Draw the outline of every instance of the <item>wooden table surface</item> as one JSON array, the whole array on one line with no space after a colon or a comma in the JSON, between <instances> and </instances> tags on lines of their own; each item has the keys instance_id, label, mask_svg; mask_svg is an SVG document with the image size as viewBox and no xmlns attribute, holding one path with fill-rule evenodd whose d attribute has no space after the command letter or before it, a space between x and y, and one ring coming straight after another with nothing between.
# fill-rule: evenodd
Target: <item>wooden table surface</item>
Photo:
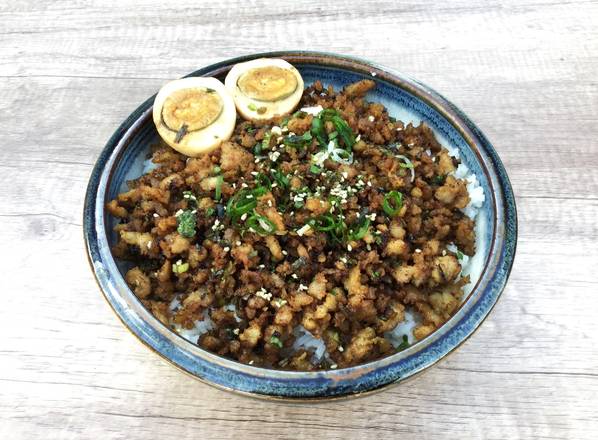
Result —
<instances>
[{"instance_id":1,"label":"wooden table surface","mask_svg":"<svg viewBox=\"0 0 598 440\"><path fill-rule=\"evenodd\" d=\"M241 438L272 439L487 438L491 439L548 438L597 439L598 429L598 3L589 1L456 1L452 2L329 0L281 2L225 0L202 3L194 0L164 1L4 0L0 5L0 222L2 307L0 311L0 439L220 439ZM118 124L167 80L228 57L275 49L315 49L361 56L408 74L435 88L463 109L493 141L511 177L519 212L519 245L510 281L496 308L477 333L449 358L411 381L368 397L327 403L293 404L259 401L218 390L185 376L143 347L118 321L97 288L85 256L81 223L84 192L95 159Z\"/></svg>"}]
</instances>

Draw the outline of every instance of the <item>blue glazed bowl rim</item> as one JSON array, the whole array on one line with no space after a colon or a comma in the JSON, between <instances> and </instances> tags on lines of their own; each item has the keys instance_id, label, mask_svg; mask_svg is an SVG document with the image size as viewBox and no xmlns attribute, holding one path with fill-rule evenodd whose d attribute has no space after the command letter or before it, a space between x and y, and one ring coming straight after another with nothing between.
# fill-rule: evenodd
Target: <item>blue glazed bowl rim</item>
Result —
<instances>
[{"instance_id":1,"label":"blue glazed bowl rim","mask_svg":"<svg viewBox=\"0 0 598 440\"><path fill-rule=\"evenodd\" d=\"M216 386L256 396L283 398L311 398L334 397L371 391L406 379L429 367L454 350L476 330L492 309L505 287L514 259L517 240L517 215L514 195L505 169L494 148L485 136L465 114L441 95L422 83L377 64L354 57L314 51L276 51L243 56L216 63L193 72L189 76L220 76L236 63L262 57L279 57L295 64L322 65L364 74L375 72L377 81L386 81L409 92L435 109L459 131L475 154L489 182L495 227L487 261L479 280L469 296L454 316L431 335L399 353L351 368L313 372L281 371L250 366L212 354L185 340L158 321L139 301L128 287L118 269L109 249L105 218L106 194L115 166L132 138L150 118L154 95L141 104L121 125L110 138L96 162L88 184L83 211L83 229L89 261L97 281L106 299L125 326L147 346L164 358L187 373Z\"/></svg>"}]
</instances>

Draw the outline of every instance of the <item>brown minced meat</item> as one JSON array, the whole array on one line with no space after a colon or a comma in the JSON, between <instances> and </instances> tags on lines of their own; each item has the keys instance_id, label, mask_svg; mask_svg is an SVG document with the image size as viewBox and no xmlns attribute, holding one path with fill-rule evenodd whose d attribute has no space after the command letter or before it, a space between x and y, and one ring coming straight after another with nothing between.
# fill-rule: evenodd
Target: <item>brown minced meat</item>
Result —
<instances>
[{"instance_id":1,"label":"brown minced meat","mask_svg":"<svg viewBox=\"0 0 598 440\"><path fill-rule=\"evenodd\" d=\"M450 175L459 163L437 142L430 128L395 121L381 104L366 101L363 96L376 85L365 79L338 92L317 82L305 90L300 105L335 109L356 135L351 165L327 159L318 172L309 159L321 149L315 136L300 148L284 145L289 134L300 136L310 131L314 116L301 112L261 124L238 119L233 137L216 151L197 158L189 158L164 145L153 146L152 159L158 168L128 183L130 189L108 203L107 210L121 221L115 228L120 239L113 248L114 256L134 264L125 277L131 289L156 318L171 329L192 328L197 320L212 319L213 328L199 337L196 344L211 352L255 366L300 370L348 367L376 359L398 351L384 336L404 320L406 307L421 316L412 334L419 341L448 320L460 305L467 277L461 277L458 257L446 247L452 242L466 255L474 255L474 223L460 211L470 202L465 182ZM266 185L267 192L255 193L256 206L250 215L256 215L267 228L259 230L247 226L247 215L232 219L226 205L233 196ZM366 233L357 239L347 233L343 239L332 239L329 232L305 225L328 214L350 228L369 219ZM300 325L325 343L330 359L315 361L309 351L294 348L294 329ZM391 216L384 210L384 199L392 190L402 194L402 207ZM191 214L196 227L190 233L180 234L181 213ZM326 121L325 130L331 138L336 126ZM269 176L271 185L255 179L262 174ZM407 162L396 155L406 156L413 165L414 180ZM170 307L176 297L179 307Z\"/></svg>"}]
</instances>

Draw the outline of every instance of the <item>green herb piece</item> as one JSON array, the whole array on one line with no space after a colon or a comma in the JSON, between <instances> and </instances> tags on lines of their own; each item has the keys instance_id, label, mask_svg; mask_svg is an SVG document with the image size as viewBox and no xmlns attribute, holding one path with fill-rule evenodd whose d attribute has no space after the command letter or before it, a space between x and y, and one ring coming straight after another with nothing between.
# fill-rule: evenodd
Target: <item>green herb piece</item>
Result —
<instances>
[{"instance_id":1,"label":"green herb piece","mask_svg":"<svg viewBox=\"0 0 598 440\"><path fill-rule=\"evenodd\" d=\"M249 105L247 106L249 110L253 111L257 111L258 110L256 106L252 103L249 103L251 104L247 104Z\"/></svg>"},{"instance_id":2,"label":"green herb piece","mask_svg":"<svg viewBox=\"0 0 598 440\"><path fill-rule=\"evenodd\" d=\"M319 145L323 147L327 146L328 142L323 120L318 117L312 119L311 133L316 139Z\"/></svg>"},{"instance_id":3,"label":"green herb piece","mask_svg":"<svg viewBox=\"0 0 598 440\"><path fill-rule=\"evenodd\" d=\"M182 139L188 132L188 128L187 124L183 124L177 132L174 141L175 143L179 143Z\"/></svg>"},{"instance_id":4,"label":"green herb piece","mask_svg":"<svg viewBox=\"0 0 598 440\"><path fill-rule=\"evenodd\" d=\"M336 131L344 143L345 147L351 149L355 143L355 136L347 121L343 119L337 111L333 109L326 109L321 112L319 117L325 121L331 121L334 126Z\"/></svg>"},{"instance_id":5,"label":"green herb piece","mask_svg":"<svg viewBox=\"0 0 598 440\"><path fill-rule=\"evenodd\" d=\"M260 152L264 150L266 150L270 149L270 143L272 136L272 135L271 131L266 133L260 145L259 143L257 144L262 146L261 147Z\"/></svg>"},{"instance_id":6,"label":"green herb piece","mask_svg":"<svg viewBox=\"0 0 598 440\"><path fill-rule=\"evenodd\" d=\"M206 209L205 212L206 217L210 217L214 215L215 211L215 209L211 207L210 207Z\"/></svg>"},{"instance_id":7,"label":"green herb piece","mask_svg":"<svg viewBox=\"0 0 598 440\"><path fill-rule=\"evenodd\" d=\"M238 192L232 196L229 200L227 204L226 214L234 221L241 217L242 215L251 211L257 206L257 202L253 193L249 190L244 189Z\"/></svg>"},{"instance_id":8,"label":"green herb piece","mask_svg":"<svg viewBox=\"0 0 598 440\"><path fill-rule=\"evenodd\" d=\"M256 213L254 213L248 218L246 223L247 227L254 231L258 234L263 236L272 234L276 231L276 227L274 223L267 218Z\"/></svg>"},{"instance_id":9,"label":"green herb piece","mask_svg":"<svg viewBox=\"0 0 598 440\"><path fill-rule=\"evenodd\" d=\"M283 138L284 145L288 146L293 148L300 149L307 145L312 139L312 136L310 132L307 132L300 136L298 135L290 135Z\"/></svg>"},{"instance_id":10,"label":"green herb piece","mask_svg":"<svg viewBox=\"0 0 598 440\"><path fill-rule=\"evenodd\" d=\"M178 261L172 265L172 271L176 274L181 274L186 272L189 268L189 263L184 263L180 260Z\"/></svg>"},{"instance_id":11,"label":"green herb piece","mask_svg":"<svg viewBox=\"0 0 598 440\"><path fill-rule=\"evenodd\" d=\"M338 134L338 132L336 131L330 132L328 136L330 140L337 138Z\"/></svg>"},{"instance_id":12,"label":"green herb piece","mask_svg":"<svg viewBox=\"0 0 598 440\"><path fill-rule=\"evenodd\" d=\"M311 173L316 174L320 174L322 170L321 169L321 168L314 164L312 164L309 169Z\"/></svg>"},{"instance_id":13,"label":"green herb piece","mask_svg":"<svg viewBox=\"0 0 598 440\"><path fill-rule=\"evenodd\" d=\"M304 205L304 203L302 202L295 202L294 205L295 208L298 209L302 208Z\"/></svg>"},{"instance_id":14,"label":"green herb piece","mask_svg":"<svg viewBox=\"0 0 598 440\"><path fill-rule=\"evenodd\" d=\"M281 340L276 336L271 336L270 340L270 344L279 348L279 349L283 348L283 344Z\"/></svg>"},{"instance_id":15,"label":"green herb piece","mask_svg":"<svg viewBox=\"0 0 598 440\"><path fill-rule=\"evenodd\" d=\"M396 191L392 191L384 196L383 205L382 204L383 209L388 216L393 217L397 215L400 211L403 205L402 198L402 193Z\"/></svg>"},{"instance_id":16,"label":"green herb piece","mask_svg":"<svg viewBox=\"0 0 598 440\"><path fill-rule=\"evenodd\" d=\"M459 260L463 260L464 256L464 255L461 251L457 250L456 253L457 259Z\"/></svg>"},{"instance_id":17,"label":"green herb piece","mask_svg":"<svg viewBox=\"0 0 598 440\"><path fill-rule=\"evenodd\" d=\"M350 231L348 235L349 241L355 241L360 240L367 234L370 224L370 219L366 217L362 217L359 222L357 228Z\"/></svg>"},{"instance_id":18,"label":"green herb piece","mask_svg":"<svg viewBox=\"0 0 598 440\"><path fill-rule=\"evenodd\" d=\"M287 126L290 119L288 116L286 117L282 120L281 125L280 123L281 128Z\"/></svg>"},{"instance_id":19,"label":"green herb piece","mask_svg":"<svg viewBox=\"0 0 598 440\"><path fill-rule=\"evenodd\" d=\"M223 180L223 176L221 175L219 175L216 180L215 192L215 196L214 196L217 201L221 199L222 188Z\"/></svg>"},{"instance_id":20,"label":"green herb piece","mask_svg":"<svg viewBox=\"0 0 598 440\"><path fill-rule=\"evenodd\" d=\"M407 335L403 335L402 338L402 342L398 345L397 350L400 351L404 350L410 347L410 345L408 341L408 337Z\"/></svg>"},{"instance_id":21,"label":"green herb piece","mask_svg":"<svg viewBox=\"0 0 598 440\"><path fill-rule=\"evenodd\" d=\"M262 173L258 173L255 178L256 182L267 190L266 192L270 190L272 186L271 180L270 179L266 174ZM256 191L259 193L260 191L261 190Z\"/></svg>"},{"instance_id":22,"label":"green herb piece","mask_svg":"<svg viewBox=\"0 0 598 440\"><path fill-rule=\"evenodd\" d=\"M297 118L302 119L306 117L307 115L307 113L303 111L299 110L300 111L296 111L292 116L293 118Z\"/></svg>"},{"instance_id":23,"label":"green herb piece","mask_svg":"<svg viewBox=\"0 0 598 440\"><path fill-rule=\"evenodd\" d=\"M249 127L246 127L245 132L249 134L253 134L256 130L257 129L251 126L247 126Z\"/></svg>"},{"instance_id":24,"label":"green herb piece","mask_svg":"<svg viewBox=\"0 0 598 440\"><path fill-rule=\"evenodd\" d=\"M177 228L178 233L183 236L189 238L195 236L196 230L196 217L194 213L190 210L184 210L177 218L178 225Z\"/></svg>"},{"instance_id":25,"label":"green herb piece","mask_svg":"<svg viewBox=\"0 0 598 440\"><path fill-rule=\"evenodd\" d=\"M434 176L433 180L432 178L432 183L439 185L443 185L445 180L445 176L441 175L436 175L438 176Z\"/></svg>"},{"instance_id":26,"label":"green herb piece","mask_svg":"<svg viewBox=\"0 0 598 440\"><path fill-rule=\"evenodd\" d=\"M220 174L222 170L220 166L214 166L213 169L213 173L217 175L218 174Z\"/></svg>"},{"instance_id":27,"label":"green herb piece","mask_svg":"<svg viewBox=\"0 0 598 440\"><path fill-rule=\"evenodd\" d=\"M374 279L375 279L379 278L381 274L379 273L381 272L375 271L373 272L371 273L373 274L371 274Z\"/></svg>"},{"instance_id":28,"label":"green herb piece","mask_svg":"<svg viewBox=\"0 0 598 440\"><path fill-rule=\"evenodd\" d=\"M290 184L289 178L279 170L277 169L272 169L271 172L277 184L282 188L287 188Z\"/></svg>"},{"instance_id":29,"label":"green herb piece","mask_svg":"<svg viewBox=\"0 0 598 440\"><path fill-rule=\"evenodd\" d=\"M400 164L399 164L401 168L412 169L414 168L414 166L412 162L406 163L401 162Z\"/></svg>"},{"instance_id":30,"label":"green herb piece","mask_svg":"<svg viewBox=\"0 0 598 440\"><path fill-rule=\"evenodd\" d=\"M388 118L390 122L394 123L398 120L394 117L390 116Z\"/></svg>"},{"instance_id":31,"label":"green herb piece","mask_svg":"<svg viewBox=\"0 0 598 440\"><path fill-rule=\"evenodd\" d=\"M324 214L309 220L308 223L313 230L326 232L331 231L337 227L337 220L330 214Z\"/></svg>"}]
</instances>

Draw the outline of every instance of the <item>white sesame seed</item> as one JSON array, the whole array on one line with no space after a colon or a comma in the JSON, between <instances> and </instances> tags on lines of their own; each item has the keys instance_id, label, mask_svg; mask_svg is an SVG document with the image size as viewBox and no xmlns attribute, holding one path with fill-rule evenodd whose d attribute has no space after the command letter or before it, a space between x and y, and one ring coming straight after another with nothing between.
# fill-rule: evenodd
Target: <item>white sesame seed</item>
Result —
<instances>
[{"instance_id":1,"label":"white sesame seed","mask_svg":"<svg viewBox=\"0 0 598 440\"><path fill-rule=\"evenodd\" d=\"M369 181L368 180L367 185L368 187L372 187L372 183Z\"/></svg>"},{"instance_id":2,"label":"white sesame seed","mask_svg":"<svg viewBox=\"0 0 598 440\"><path fill-rule=\"evenodd\" d=\"M184 212L182 211L184 210L180 209L175 213L175 217L181 216L180 215Z\"/></svg>"},{"instance_id":3,"label":"white sesame seed","mask_svg":"<svg viewBox=\"0 0 598 440\"><path fill-rule=\"evenodd\" d=\"M153 217L155 218L159 218L161 216L159 214L155 213L153 213Z\"/></svg>"},{"instance_id":4,"label":"white sesame seed","mask_svg":"<svg viewBox=\"0 0 598 440\"><path fill-rule=\"evenodd\" d=\"M251 175L256 176L259 174L258 172L254 171L250 173Z\"/></svg>"},{"instance_id":5,"label":"white sesame seed","mask_svg":"<svg viewBox=\"0 0 598 440\"><path fill-rule=\"evenodd\" d=\"M305 224L305 225L301 227L301 228L296 231L299 236L302 236L311 229L311 228L309 224Z\"/></svg>"},{"instance_id":6,"label":"white sesame seed","mask_svg":"<svg viewBox=\"0 0 598 440\"><path fill-rule=\"evenodd\" d=\"M240 330L239 328L235 328L233 331L234 334L237 335L239 334Z\"/></svg>"},{"instance_id":7,"label":"white sesame seed","mask_svg":"<svg viewBox=\"0 0 598 440\"><path fill-rule=\"evenodd\" d=\"M371 122L374 122L375 118L373 115L369 115L371 116L368 116L368 120Z\"/></svg>"},{"instance_id":8,"label":"white sesame seed","mask_svg":"<svg viewBox=\"0 0 598 440\"><path fill-rule=\"evenodd\" d=\"M397 127L396 130L398 131L402 131L403 129L403 127Z\"/></svg>"},{"instance_id":9,"label":"white sesame seed","mask_svg":"<svg viewBox=\"0 0 598 440\"><path fill-rule=\"evenodd\" d=\"M340 261L346 264L347 263L347 259L346 257L342 257L341 256Z\"/></svg>"},{"instance_id":10,"label":"white sesame seed","mask_svg":"<svg viewBox=\"0 0 598 440\"><path fill-rule=\"evenodd\" d=\"M243 182L241 185L242 188L246 188L249 186L247 184Z\"/></svg>"},{"instance_id":11,"label":"white sesame seed","mask_svg":"<svg viewBox=\"0 0 598 440\"><path fill-rule=\"evenodd\" d=\"M298 278L297 274L294 273L290 276L294 279L298 279Z\"/></svg>"},{"instance_id":12,"label":"white sesame seed","mask_svg":"<svg viewBox=\"0 0 598 440\"><path fill-rule=\"evenodd\" d=\"M347 246L347 250L350 251L352 251L352 247L349 243Z\"/></svg>"},{"instance_id":13,"label":"white sesame seed","mask_svg":"<svg viewBox=\"0 0 598 440\"><path fill-rule=\"evenodd\" d=\"M278 186L277 183L273 183L271 186L272 188L276 188Z\"/></svg>"},{"instance_id":14,"label":"white sesame seed","mask_svg":"<svg viewBox=\"0 0 598 440\"><path fill-rule=\"evenodd\" d=\"M287 254L288 256L288 252L286 250L282 250L282 254L286 256Z\"/></svg>"},{"instance_id":15,"label":"white sesame seed","mask_svg":"<svg viewBox=\"0 0 598 440\"><path fill-rule=\"evenodd\" d=\"M264 264L260 264L258 267L262 269L266 268L265 267L265 265Z\"/></svg>"},{"instance_id":16,"label":"white sesame seed","mask_svg":"<svg viewBox=\"0 0 598 440\"><path fill-rule=\"evenodd\" d=\"M355 139L356 142L359 142L361 139L361 135L359 134Z\"/></svg>"},{"instance_id":17,"label":"white sesame seed","mask_svg":"<svg viewBox=\"0 0 598 440\"><path fill-rule=\"evenodd\" d=\"M300 283L298 290L301 291L306 291L308 290L308 286L304 286L306 285Z\"/></svg>"},{"instance_id":18,"label":"white sesame seed","mask_svg":"<svg viewBox=\"0 0 598 440\"><path fill-rule=\"evenodd\" d=\"M442 252L442 256L446 256L447 252L446 254L446 250L443 250Z\"/></svg>"},{"instance_id":19,"label":"white sesame seed","mask_svg":"<svg viewBox=\"0 0 598 440\"><path fill-rule=\"evenodd\" d=\"M244 213L241 217L241 221L245 221L247 217L247 213Z\"/></svg>"},{"instance_id":20,"label":"white sesame seed","mask_svg":"<svg viewBox=\"0 0 598 440\"><path fill-rule=\"evenodd\" d=\"M271 129L271 133L276 135L280 135L282 132L281 128L278 126L273 126Z\"/></svg>"},{"instance_id":21,"label":"white sesame seed","mask_svg":"<svg viewBox=\"0 0 598 440\"><path fill-rule=\"evenodd\" d=\"M147 242L147 248L150 249L151 249L152 241L153 240L151 240Z\"/></svg>"},{"instance_id":22,"label":"white sesame seed","mask_svg":"<svg viewBox=\"0 0 598 440\"><path fill-rule=\"evenodd\" d=\"M371 72L371 76L374 77L378 74L375 72Z\"/></svg>"},{"instance_id":23,"label":"white sesame seed","mask_svg":"<svg viewBox=\"0 0 598 440\"><path fill-rule=\"evenodd\" d=\"M332 369L335 369L339 366L337 364L333 364L329 367Z\"/></svg>"},{"instance_id":24,"label":"white sesame seed","mask_svg":"<svg viewBox=\"0 0 598 440\"><path fill-rule=\"evenodd\" d=\"M344 350L345 349L341 346L339 346L338 349L339 352L343 352Z\"/></svg>"},{"instance_id":25,"label":"white sesame seed","mask_svg":"<svg viewBox=\"0 0 598 440\"><path fill-rule=\"evenodd\" d=\"M249 363L249 365L253 365L254 361L252 359Z\"/></svg>"},{"instance_id":26,"label":"white sesame seed","mask_svg":"<svg viewBox=\"0 0 598 440\"><path fill-rule=\"evenodd\" d=\"M418 248L419 249L415 249L416 254L417 253L421 253L422 251L422 250Z\"/></svg>"},{"instance_id":27,"label":"white sesame seed","mask_svg":"<svg viewBox=\"0 0 598 440\"><path fill-rule=\"evenodd\" d=\"M236 244L237 246L241 246L242 242L241 244L241 241L237 241Z\"/></svg>"},{"instance_id":28,"label":"white sesame seed","mask_svg":"<svg viewBox=\"0 0 598 440\"><path fill-rule=\"evenodd\" d=\"M228 247L224 247L223 250L225 253L230 251L230 247L226 246Z\"/></svg>"}]
</instances>

